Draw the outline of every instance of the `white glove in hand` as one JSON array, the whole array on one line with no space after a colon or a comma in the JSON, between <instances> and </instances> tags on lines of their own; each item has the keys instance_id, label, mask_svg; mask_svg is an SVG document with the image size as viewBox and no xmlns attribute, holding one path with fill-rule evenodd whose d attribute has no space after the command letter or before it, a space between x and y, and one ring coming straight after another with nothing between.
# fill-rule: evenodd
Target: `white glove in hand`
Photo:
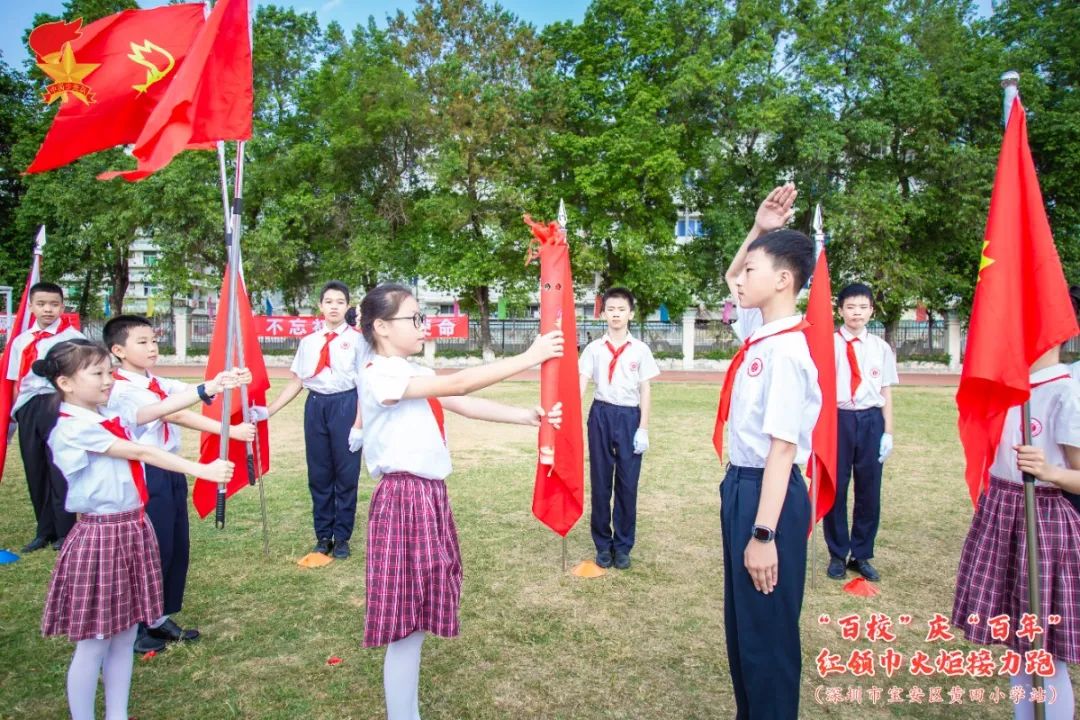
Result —
<instances>
[{"instance_id":1,"label":"white glove in hand","mask_svg":"<svg viewBox=\"0 0 1080 720\"><path fill-rule=\"evenodd\" d=\"M638 428L635 433L633 441L634 449L634 454L644 454L649 448L649 439L647 429L642 428Z\"/></svg>"},{"instance_id":2,"label":"white glove in hand","mask_svg":"<svg viewBox=\"0 0 1080 720\"><path fill-rule=\"evenodd\" d=\"M263 406L254 405L250 407L251 422L255 422L268 421L270 417L267 407Z\"/></svg>"},{"instance_id":3,"label":"white glove in hand","mask_svg":"<svg viewBox=\"0 0 1080 720\"><path fill-rule=\"evenodd\" d=\"M349 437L349 451L353 453L357 452L362 448L363 442L363 428L350 428Z\"/></svg>"},{"instance_id":4,"label":"white glove in hand","mask_svg":"<svg viewBox=\"0 0 1080 720\"><path fill-rule=\"evenodd\" d=\"M888 433L884 433L881 438L879 449L879 463L884 463L891 453L893 449L893 436Z\"/></svg>"}]
</instances>

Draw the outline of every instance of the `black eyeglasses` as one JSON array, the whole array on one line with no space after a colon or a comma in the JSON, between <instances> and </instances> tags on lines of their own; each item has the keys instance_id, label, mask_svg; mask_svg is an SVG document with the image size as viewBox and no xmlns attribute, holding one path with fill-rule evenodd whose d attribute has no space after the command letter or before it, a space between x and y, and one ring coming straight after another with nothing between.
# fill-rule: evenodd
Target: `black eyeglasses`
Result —
<instances>
[{"instance_id":1,"label":"black eyeglasses","mask_svg":"<svg viewBox=\"0 0 1080 720\"><path fill-rule=\"evenodd\" d=\"M426 315L423 313L417 312L410 316L398 316L385 319L388 321L405 320L411 320L416 329L420 329L424 328L427 320Z\"/></svg>"}]
</instances>

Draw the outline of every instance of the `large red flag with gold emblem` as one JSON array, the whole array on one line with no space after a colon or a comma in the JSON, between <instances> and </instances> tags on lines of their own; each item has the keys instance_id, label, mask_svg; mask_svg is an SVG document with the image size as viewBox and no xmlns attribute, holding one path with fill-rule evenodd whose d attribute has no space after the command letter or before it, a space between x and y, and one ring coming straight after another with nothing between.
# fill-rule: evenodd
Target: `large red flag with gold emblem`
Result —
<instances>
[{"instance_id":1,"label":"large red flag with gold emblem","mask_svg":"<svg viewBox=\"0 0 1080 720\"><path fill-rule=\"evenodd\" d=\"M250 41L248 0L217 0L211 13L195 40L185 63L160 103L153 111L135 142L132 154L138 161L136 170L107 172L98 176L104 180L121 177L129 181L140 180L168 165L177 154L186 149L213 147L212 143L223 140L248 140L252 134L253 94L252 50Z\"/></svg>"},{"instance_id":2,"label":"large red flag with gold emblem","mask_svg":"<svg viewBox=\"0 0 1080 720\"><path fill-rule=\"evenodd\" d=\"M151 113L175 77L204 21L204 4L189 3L142 10L128 10L103 18L83 27L81 19L48 23L33 29L28 40L38 66L51 80L44 93L45 103L60 102L60 107L36 156L25 172L36 173L61 167L87 154L133 142L138 138Z\"/></svg>"},{"instance_id":3,"label":"large red flag with gold emblem","mask_svg":"<svg viewBox=\"0 0 1080 720\"><path fill-rule=\"evenodd\" d=\"M1024 107L1015 99L1001 148L990 206L959 388L956 397L959 413L958 428L966 459L966 481L974 505L985 487L1008 409L1029 400L1030 393L1030 365L1044 353L1079 333L1062 268L1049 227L1038 180L1028 144Z\"/></svg>"}]
</instances>

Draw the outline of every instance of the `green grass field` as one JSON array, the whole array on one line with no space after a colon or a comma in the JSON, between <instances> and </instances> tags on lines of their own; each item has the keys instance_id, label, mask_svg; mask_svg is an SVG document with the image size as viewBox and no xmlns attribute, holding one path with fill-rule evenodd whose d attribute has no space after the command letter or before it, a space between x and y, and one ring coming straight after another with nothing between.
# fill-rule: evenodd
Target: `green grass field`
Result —
<instances>
[{"instance_id":1,"label":"green grass field","mask_svg":"<svg viewBox=\"0 0 1080 720\"><path fill-rule=\"evenodd\" d=\"M644 463L639 500L638 538L632 570L585 581L562 571L560 540L530 515L536 431L449 418L448 429L455 468L449 482L465 560L461 637L455 640L429 639L425 644L420 693L423 718L546 718L677 719L734 717L722 622L722 580L717 487L722 475L710 444L717 386L662 384L655 387L651 448ZM270 559L263 558L258 492L248 488L230 500L227 530L192 518L192 563L184 610L176 620L202 629L203 640L136 663L129 714L144 719L382 718L382 650L362 649L365 518L373 482L362 474L353 558L314 571L296 565L313 543L301 428L302 401L295 402L279 415L272 428L273 470L265 482L271 524ZM935 613L950 614L957 561L972 511L962 476L951 389L900 388L896 394L896 450L885 471L882 523L875 562L883 575L878 598L854 598L823 574L828 552L817 532L816 588L808 580L802 622L804 656L802 718L1011 718L1011 703L972 702L966 690L996 686L975 678L913 677L905 670L911 653L973 649L966 642L926 643L927 622ZM43 599L55 552L46 549L0 569L0 718L66 718L65 674L72 647L65 639L42 639L39 629ZM846 658L856 649L885 650L881 643L844 641L837 623L821 624L818 617L875 612L913 617L892 646L906 658L904 670L893 676L819 678L814 660L825 646ZM0 492L0 547L18 548L33 535L32 515L17 453L13 448ZM567 539L571 564L592 556L587 511ZM536 384L508 383L483 395L517 404L535 402ZM818 702L824 687L863 689L863 704ZM964 687L963 704L949 704L952 686ZM903 688L903 702L887 703L890 687ZM927 694L920 704L907 702L913 686ZM876 706L869 697L874 685L885 691ZM934 687L942 688L943 702L930 702ZM184 443L189 455L197 442L189 432ZM344 659L336 668L325 663L332 655Z\"/></svg>"}]
</instances>

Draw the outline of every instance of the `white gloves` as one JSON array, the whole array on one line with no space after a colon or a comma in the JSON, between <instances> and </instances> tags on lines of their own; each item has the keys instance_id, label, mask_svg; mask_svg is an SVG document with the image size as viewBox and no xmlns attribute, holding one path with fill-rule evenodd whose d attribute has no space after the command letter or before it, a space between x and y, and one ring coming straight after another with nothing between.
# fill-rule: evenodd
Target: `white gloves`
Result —
<instances>
[{"instance_id":1,"label":"white gloves","mask_svg":"<svg viewBox=\"0 0 1080 720\"><path fill-rule=\"evenodd\" d=\"M254 405L250 407L251 422L257 422L268 421L270 417L268 410L266 406L260 406Z\"/></svg>"},{"instance_id":2,"label":"white gloves","mask_svg":"<svg viewBox=\"0 0 1080 720\"><path fill-rule=\"evenodd\" d=\"M644 454L649 448L648 430L643 428L638 428L635 433L633 441L634 449L634 454Z\"/></svg>"},{"instance_id":3,"label":"white gloves","mask_svg":"<svg viewBox=\"0 0 1080 720\"><path fill-rule=\"evenodd\" d=\"M879 463L884 463L891 453L893 449L893 436L888 433L884 433L881 438L879 449Z\"/></svg>"},{"instance_id":4,"label":"white gloves","mask_svg":"<svg viewBox=\"0 0 1080 720\"><path fill-rule=\"evenodd\" d=\"M363 444L363 428L356 428L354 427L350 429L349 436L349 452L356 453L361 449Z\"/></svg>"}]
</instances>

